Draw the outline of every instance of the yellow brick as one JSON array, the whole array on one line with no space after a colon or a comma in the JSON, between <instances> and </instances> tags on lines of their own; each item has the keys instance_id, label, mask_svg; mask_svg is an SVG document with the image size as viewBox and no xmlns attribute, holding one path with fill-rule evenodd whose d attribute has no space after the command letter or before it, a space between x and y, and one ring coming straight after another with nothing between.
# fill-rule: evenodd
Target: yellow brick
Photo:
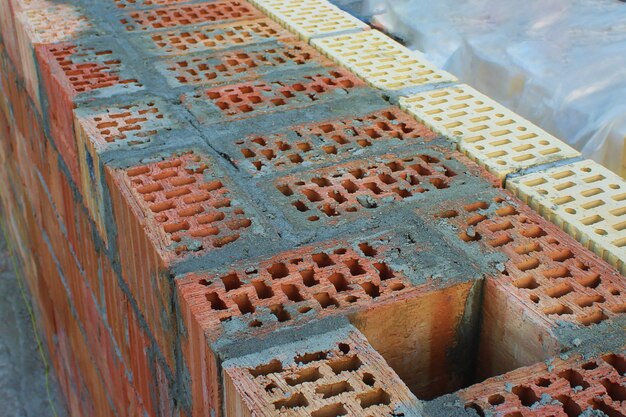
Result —
<instances>
[{"instance_id":1,"label":"yellow brick","mask_svg":"<svg viewBox=\"0 0 626 417\"><path fill-rule=\"evenodd\" d=\"M560 160L580 156L579 152L558 139L469 86L462 84L457 86L429 91L401 98L400 106L439 133L459 143L459 148L469 156L502 180L509 174L535 166Z\"/></svg>"},{"instance_id":2,"label":"yellow brick","mask_svg":"<svg viewBox=\"0 0 626 417\"><path fill-rule=\"evenodd\" d=\"M371 30L355 33L315 39L310 42L326 55L341 65L351 70L372 86L386 90L395 90L427 84L456 81L453 75L438 69L419 54L410 50L378 31Z\"/></svg>"},{"instance_id":3,"label":"yellow brick","mask_svg":"<svg viewBox=\"0 0 626 417\"><path fill-rule=\"evenodd\" d=\"M604 167L590 160L586 160L507 180L507 187L512 189L516 194L543 215L566 231L624 273L626 272L626 182L621 177Z\"/></svg>"},{"instance_id":4,"label":"yellow brick","mask_svg":"<svg viewBox=\"0 0 626 417\"><path fill-rule=\"evenodd\" d=\"M304 40L308 40L312 37L348 30L369 29L369 26L325 0L252 0L251 2L265 12L271 17L289 29L301 36Z\"/></svg>"}]
</instances>

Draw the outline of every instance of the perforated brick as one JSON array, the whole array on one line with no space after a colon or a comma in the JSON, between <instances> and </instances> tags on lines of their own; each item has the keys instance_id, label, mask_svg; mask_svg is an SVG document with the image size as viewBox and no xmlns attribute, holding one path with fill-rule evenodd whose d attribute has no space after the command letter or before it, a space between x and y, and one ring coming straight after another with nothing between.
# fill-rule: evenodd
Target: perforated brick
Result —
<instances>
[{"instance_id":1,"label":"perforated brick","mask_svg":"<svg viewBox=\"0 0 626 417\"><path fill-rule=\"evenodd\" d=\"M589 359L577 358L566 360L558 358L529 367L520 369L473 386L458 393L467 408L475 410L481 415L491 415L519 417L600 415L617 417L626 415L626 405L623 401L626 397L626 357L622 354L606 354Z\"/></svg>"},{"instance_id":2,"label":"perforated brick","mask_svg":"<svg viewBox=\"0 0 626 417\"><path fill-rule=\"evenodd\" d=\"M142 86L136 79L127 79L120 74L122 67L122 61L110 50L99 50L89 47L80 46L70 43L59 43L46 48L45 57L50 56L55 62L58 67L52 69L54 75L64 77L59 81L69 87L74 95L99 89L120 85L126 85L136 87Z\"/></svg>"},{"instance_id":3,"label":"perforated brick","mask_svg":"<svg viewBox=\"0 0 626 417\"><path fill-rule=\"evenodd\" d=\"M22 39L23 47L30 46L23 42L31 41L30 48L32 52L32 44L49 44L74 40L82 33L94 28L89 20L77 7L66 4L60 4L42 8L30 8L17 13L16 18L23 27L26 38Z\"/></svg>"},{"instance_id":4,"label":"perforated brick","mask_svg":"<svg viewBox=\"0 0 626 417\"><path fill-rule=\"evenodd\" d=\"M400 99L400 106L436 131L459 143L459 148L502 180L508 174L539 165L555 161L580 156L579 152L564 143L466 84L408 96Z\"/></svg>"},{"instance_id":5,"label":"perforated brick","mask_svg":"<svg viewBox=\"0 0 626 417\"><path fill-rule=\"evenodd\" d=\"M190 371L195 401L200 408L209 396L214 405L220 401L215 379L219 377L219 363L229 345L236 344L237 348L254 352L259 343L270 341L276 335L294 331L299 332L318 325L325 318L344 316L356 326L414 392L431 398L445 391L458 388L467 371L468 364L449 359L446 354L447 347L455 345L466 347L474 337L458 339L458 326L477 326L476 316L465 317L466 306L478 303L474 273L471 268L462 270L445 255L450 249L432 233L417 236L406 230L391 233L340 241L323 242L264 258L215 269L190 273L176 278L178 298L183 313L187 335L183 348L184 359ZM198 350L192 345L200 337L206 353Z\"/></svg>"},{"instance_id":6,"label":"perforated brick","mask_svg":"<svg viewBox=\"0 0 626 417\"><path fill-rule=\"evenodd\" d=\"M438 69L417 53L411 51L375 29L356 33L313 39L311 43L331 59L351 70L369 84L377 88L388 90L398 90L403 88L428 84L455 81L455 77L448 73Z\"/></svg>"},{"instance_id":7,"label":"perforated brick","mask_svg":"<svg viewBox=\"0 0 626 417\"><path fill-rule=\"evenodd\" d=\"M165 6L182 3L188 3L194 0L114 0L117 7L121 9L131 8L146 7L152 7Z\"/></svg>"},{"instance_id":8,"label":"perforated brick","mask_svg":"<svg viewBox=\"0 0 626 417\"><path fill-rule=\"evenodd\" d=\"M203 51L219 51L225 49L244 46L270 40L290 37L289 33L268 18L254 20L234 22L228 24L203 26L152 33L144 36L152 43L147 50L156 55L175 55Z\"/></svg>"},{"instance_id":9,"label":"perforated brick","mask_svg":"<svg viewBox=\"0 0 626 417\"><path fill-rule=\"evenodd\" d=\"M235 142L242 158L239 163L255 174L287 169L301 165L305 166L327 162L366 152L369 148L386 147L401 143L416 143L430 140L436 137L433 133L394 107L389 108L365 115L338 120L332 120L301 126L292 127L287 132L271 135L253 135Z\"/></svg>"},{"instance_id":10,"label":"perforated brick","mask_svg":"<svg viewBox=\"0 0 626 417\"><path fill-rule=\"evenodd\" d=\"M222 23L238 20L261 18L263 15L251 5L243 1L233 0L223 0L221 1L164 7L156 9L129 11L126 16L119 21L125 26L127 31L134 31L139 30L143 31L154 30L197 24L207 24L211 22Z\"/></svg>"},{"instance_id":11,"label":"perforated brick","mask_svg":"<svg viewBox=\"0 0 626 417\"><path fill-rule=\"evenodd\" d=\"M251 2L274 18L282 24L301 36L303 39L307 40L314 36L327 35L341 31L365 29L370 29L366 24L327 1L323 0L252 0Z\"/></svg>"},{"instance_id":12,"label":"perforated brick","mask_svg":"<svg viewBox=\"0 0 626 417\"><path fill-rule=\"evenodd\" d=\"M21 73L25 81L27 91L36 104L40 108L38 67L35 62L35 44L50 44L75 40L93 30L92 24L77 7L65 4L49 5L45 7L37 8L27 8L16 13L14 22L17 35L20 60L15 64L21 67Z\"/></svg>"},{"instance_id":13,"label":"perforated brick","mask_svg":"<svg viewBox=\"0 0 626 417\"><path fill-rule=\"evenodd\" d=\"M127 105L102 107L96 108L82 107L76 111L77 122L85 135L100 149L104 148L109 144L123 142L131 146L148 142L154 135L163 130L169 130L176 126L175 122L164 113L165 103L158 99L145 99Z\"/></svg>"},{"instance_id":14,"label":"perforated brick","mask_svg":"<svg viewBox=\"0 0 626 417\"><path fill-rule=\"evenodd\" d=\"M255 267L244 270L233 270L222 275L191 274L186 277L182 295L200 293L205 295L201 302L212 312L203 316L203 326L215 339L219 336L228 322L236 318L258 333L265 326L274 327L278 324L314 317L314 312L331 314L335 311L367 307L375 298L378 302L407 292L412 285L400 271L396 271L384 261L388 248L376 248L363 241L357 250L345 242L343 244L323 247L318 250L293 251L262 262Z\"/></svg>"},{"instance_id":15,"label":"perforated brick","mask_svg":"<svg viewBox=\"0 0 626 417\"><path fill-rule=\"evenodd\" d=\"M253 357L245 357L230 361L225 366L226 415L284 416L311 416L315 417L347 415L356 416L384 416L399 415L416 417L420 415L416 399L379 354L372 348L364 337L355 330L346 331L342 330L324 334L305 342L290 344L280 348L263 351Z\"/></svg>"},{"instance_id":16,"label":"perforated brick","mask_svg":"<svg viewBox=\"0 0 626 417\"><path fill-rule=\"evenodd\" d=\"M626 272L626 184L623 179L611 171L590 160L587 160L514 178L507 182L508 186L523 200L585 245L594 251L624 273Z\"/></svg>"},{"instance_id":17,"label":"perforated brick","mask_svg":"<svg viewBox=\"0 0 626 417\"><path fill-rule=\"evenodd\" d=\"M479 200L461 207L443 211L436 217L455 226L460 239L470 244L476 242L507 256L504 272L496 279L505 285L507 293L519 298L527 309L541 316L554 326L563 321L568 321L584 326L592 325L626 313L626 284L620 274L603 261L554 226L545 221L528 207L514 199L508 199L503 195L490 200Z\"/></svg>"},{"instance_id":18,"label":"perforated brick","mask_svg":"<svg viewBox=\"0 0 626 417\"><path fill-rule=\"evenodd\" d=\"M47 113L51 134L71 172L74 181L80 186L80 176L78 164L78 152L74 129L74 110L77 106L78 101L86 98L88 93L93 96L110 96L121 93L138 91L144 88L131 71L121 60L121 55L106 47L104 41L91 46L69 43L60 43L49 45L38 45L36 49L42 82L47 96Z\"/></svg>"},{"instance_id":19,"label":"perforated brick","mask_svg":"<svg viewBox=\"0 0 626 417\"><path fill-rule=\"evenodd\" d=\"M317 74L271 82L259 81L198 91L190 96L186 97L186 101L191 111L202 117L203 107L207 106L206 99L219 112L220 118L243 118L290 109L309 106L328 97L345 97L355 88L363 87L363 83L347 71L332 69Z\"/></svg>"},{"instance_id":20,"label":"perforated brick","mask_svg":"<svg viewBox=\"0 0 626 417\"><path fill-rule=\"evenodd\" d=\"M165 103L159 99L151 98L136 101L126 105L115 105L95 107L82 107L76 110L74 124L76 134L82 187L81 192L85 203L103 238L107 241L107 233L104 220L105 204L103 198L103 180L101 172L101 166L100 153L115 148L122 148L131 149L145 146L153 141L156 135L163 132L177 127L177 123L168 116Z\"/></svg>"},{"instance_id":21,"label":"perforated brick","mask_svg":"<svg viewBox=\"0 0 626 417\"><path fill-rule=\"evenodd\" d=\"M230 51L218 54L208 53L180 56L165 62L157 67L167 76L169 84L174 86L185 85L197 85L201 84L216 85L239 82L256 78L273 70L279 69L284 70L317 65L330 65L329 61L322 57L312 48L302 42L282 41L274 44L247 48L243 50Z\"/></svg>"},{"instance_id":22,"label":"perforated brick","mask_svg":"<svg viewBox=\"0 0 626 417\"><path fill-rule=\"evenodd\" d=\"M300 212L312 223L323 219L327 221L341 216L350 215L364 210L371 209L435 190L448 188L457 174L449 168L443 160L427 154L401 158L394 155L385 155L373 160L361 160L333 167L282 178L275 182L275 186L289 202L293 211Z\"/></svg>"},{"instance_id":23,"label":"perforated brick","mask_svg":"<svg viewBox=\"0 0 626 417\"><path fill-rule=\"evenodd\" d=\"M247 232L252 223L229 189L224 185L223 176L216 172L211 161L194 154L187 154L177 158L172 158L161 162L130 168L122 173L122 180L132 191L132 195L143 214L147 223L147 232L155 234L153 239L162 251L173 251L179 254L191 251L210 250L222 247L239 239L241 235Z\"/></svg>"}]
</instances>

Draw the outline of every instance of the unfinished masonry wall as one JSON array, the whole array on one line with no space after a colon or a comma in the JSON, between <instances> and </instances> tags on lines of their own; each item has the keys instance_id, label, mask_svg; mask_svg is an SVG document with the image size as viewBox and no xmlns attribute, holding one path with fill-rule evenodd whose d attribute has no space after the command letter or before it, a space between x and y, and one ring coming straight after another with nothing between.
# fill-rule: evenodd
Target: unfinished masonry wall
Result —
<instances>
[{"instance_id":1,"label":"unfinished masonry wall","mask_svg":"<svg viewBox=\"0 0 626 417\"><path fill-rule=\"evenodd\" d=\"M286 0L2 0L0 10L0 195L5 228L10 234L70 415L82 416L440 416L623 415L626 285L624 278L626 203L623 180L590 161L582 161L575 150L375 30L324 1Z\"/></svg>"}]
</instances>

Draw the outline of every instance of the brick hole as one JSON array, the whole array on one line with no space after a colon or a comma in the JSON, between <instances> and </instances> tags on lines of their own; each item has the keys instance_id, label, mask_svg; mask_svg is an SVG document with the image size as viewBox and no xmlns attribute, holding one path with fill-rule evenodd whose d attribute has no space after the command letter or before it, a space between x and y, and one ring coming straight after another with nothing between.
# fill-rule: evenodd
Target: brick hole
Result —
<instances>
[{"instance_id":1,"label":"brick hole","mask_svg":"<svg viewBox=\"0 0 626 417\"><path fill-rule=\"evenodd\" d=\"M299 201L297 201L291 204L297 209L297 210L301 212L305 212L309 210L307 206L302 202L298 200ZM311 219L310 217L309 219Z\"/></svg>"},{"instance_id":2,"label":"brick hole","mask_svg":"<svg viewBox=\"0 0 626 417\"><path fill-rule=\"evenodd\" d=\"M562 304L557 304L557 305L543 309L544 314L549 315L553 314L560 315L566 315L573 314L573 311L568 307Z\"/></svg>"},{"instance_id":3,"label":"brick hole","mask_svg":"<svg viewBox=\"0 0 626 417\"><path fill-rule=\"evenodd\" d=\"M274 296L274 293L271 287L267 285L264 281L252 281L251 284L252 284L259 299L268 299Z\"/></svg>"},{"instance_id":4,"label":"brick hole","mask_svg":"<svg viewBox=\"0 0 626 417\"><path fill-rule=\"evenodd\" d=\"M547 289L545 289L546 296L547 295L552 298L560 298L573 291L573 289L570 284L564 282Z\"/></svg>"},{"instance_id":5,"label":"brick hole","mask_svg":"<svg viewBox=\"0 0 626 417\"><path fill-rule=\"evenodd\" d=\"M526 276L515 281L513 283L517 288L526 289L535 289L539 287L539 285L535 279L535 278L529 275Z\"/></svg>"},{"instance_id":6,"label":"brick hole","mask_svg":"<svg viewBox=\"0 0 626 417\"><path fill-rule=\"evenodd\" d=\"M283 322L287 321L291 319L291 315L289 313L284 307L282 304L276 304L269 307L269 308L273 315L277 318L278 322Z\"/></svg>"},{"instance_id":7,"label":"brick hole","mask_svg":"<svg viewBox=\"0 0 626 417\"><path fill-rule=\"evenodd\" d=\"M567 415L569 417L579 417L583 411L579 405L570 397L565 395L561 395L555 398L562 404L563 410Z\"/></svg>"},{"instance_id":8,"label":"brick hole","mask_svg":"<svg viewBox=\"0 0 626 417\"><path fill-rule=\"evenodd\" d=\"M282 194L286 196L290 196L293 195L293 191L292 190L289 186L285 184L286 185L278 185L277 188Z\"/></svg>"},{"instance_id":9,"label":"brick hole","mask_svg":"<svg viewBox=\"0 0 626 417\"><path fill-rule=\"evenodd\" d=\"M267 364L258 366L253 369L248 370L252 376L256 378L261 376L265 376L276 373L279 373L283 371L283 365L278 359L274 359Z\"/></svg>"},{"instance_id":10,"label":"brick hole","mask_svg":"<svg viewBox=\"0 0 626 417\"><path fill-rule=\"evenodd\" d=\"M366 282L360 284L363 289L370 297L374 299L380 296L380 287L370 282Z\"/></svg>"},{"instance_id":11,"label":"brick hole","mask_svg":"<svg viewBox=\"0 0 626 417\"><path fill-rule=\"evenodd\" d=\"M209 302L213 310L225 310L228 308L227 307L225 303L219 296L216 292L210 292L206 294L206 298Z\"/></svg>"},{"instance_id":12,"label":"brick hole","mask_svg":"<svg viewBox=\"0 0 626 417\"><path fill-rule=\"evenodd\" d=\"M326 292L321 292L323 293L318 293L313 295L313 296L317 301L323 309L329 308L332 307L339 307L339 304L337 300L331 296L330 295L330 294Z\"/></svg>"},{"instance_id":13,"label":"brick hole","mask_svg":"<svg viewBox=\"0 0 626 417\"><path fill-rule=\"evenodd\" d=\"M368 386L373 387L376 381L375 377L370 373L366 373L368 372L364 373L362 379L363 383L367 385Z\"/></svg>"},{"instance_id":14,"label":"brick hole","mask_svg":"<svg viewBox=\"0 0 626 417\"><path fill-rule=\"evenodd\" d=\"M558 374L558 376L568 381L571 388L581 387L583 391L591 386L584 378L580 373L572 369L567 370L562 372Z\"/></svg>"},{"instance_id":15,"label":"brick hole","mask_svg":"<svg viewBox=\"0 0 626 417\"><path fill-rule=\"evenodd\" d=\"M458 216L459 215L458 211L454 210L446 210L436 215L436 217L443 218L453 218Z\"/></svg>"},{"instance_id":16,"label":"brick hole","mask_svg":"<svg viewBox=\"0 0 626 417\"><path fill-rule=\"evenodd\" d=\"M310 202L317 202L322 201L324 200L320 194L313 190L309 189L304 189L301 191Z\"/></svg>"},{"instance_id":17,"label":"brick hole","mask_svg":"<svg viewBox=\"0 0 626 417\"><path fill-rule=\"evenodd\" d=\"M581 277L577 277L576 280L577 282L586 287L592 289L596 288L600 285L602 281L600 275L595 273L593 273Z\"/></svg>"},{"instance_id":18,"label":"brick hole","mask_svg":"<svg viewBox=\"0 0 626 417\"><path fill-rule=\"evenodd\" d=\"M358 370L362 366L362 362L358 356L353 355L351 356L346 356L334 359L328 362L328 365L337 376L343 372L354 372Z\"/></svg>"},{"instance_id":19,"label":"brick hole","mask_svg":"<svg viewBox=\"0 0 626 417\"><path fill-rule=\"evenodd\" d=\"M378 271L379 278L383 281L396 277L393 271L386 263L381 262L377 262L373 264L374 268Z\"/></svg>"},{"instance_id":20,"label":"brick hole","mask_svg":"<svg viewBox=\"0 0 626 417\"><path fill-rule=\"evenodd\" d=\"M272 382L268 384L264 387L265 391L269 393L273 393L278 387L275 383Z\"/></svg>"},{"instance_id":21,"label":"brick hole","mask_svg":"<svg viewBox=\"0 0 626 417\"><path fill-rule=\"evenodd\" d=\"M351 259L344 262L344 264L349 268L351 276L357 276L362 275L366 273L365 269L363 268L358 259Z\"/></svg>"},{"instance_id":22,"label":"brick hole","mask_svg":"<svg viewBox=\"0 0 626 417\"><path fill-rule=\"evenodd\" d=\"M512 388L512 393L516 395L524 406L530 407L541 399L537 395L532 388L525 386L516 386Z\"/></svg>"},{"instance_id":23,"label":"brick hole","mask_svg":"<svg viewBox=\"0 0 626 417\"><path fill-rule=\"evenodd\" d=\"M247 294L238 294L232 298L235 303L238 307L239 311L244 315L249 313L250 314L254 313L256 310L252 304Z\"/></svg>"},{"instance_id":24,"label":"brick hole","mask_svg":"<svg viewBox=\"0 0 626 417\"><path fill-rule=\"evenodd\" d=\"M307 368L300 370L292 377L287 377L285 380L289 386L294 386L299 385L308 382L314 382L324 377L320 372L318 367L313 367L311 368Z\"/></svg>"},{"instance_id":25,"label":"brick hole","mask_svg":"<svg viewBox=\"0 0 626 417\"><path fill-rule=\"evenodd\" d=\"M323 399L327 399L344 393L354 391L354 388L346 381L340 381L340 382L323 385L316 388L316 394L321 395Z\"/></svg>"},{"instance_id":26,"label":"brick hole","mask_svg":"<svg viewBox=\"0 0 626 417\"><path fill-rule=\"evenodd\" d=\"M315 273L313 269L309 269L300 271L300 272L304 285L308 287L312 287L319 284L319 282L315 277Z\"/></svg>"},{"instance_id":27,"label":"brick hole","mask_svg":"<svg viewBox=\"0 0 626 417\"><path fill-rule=\"evenodd\" d=\"M588 362L582 365L581 368L585 370L590 370L597 369L599 365L594 361L590 361L592 362Z\"/></svg>"},{"instance_id":28,"label":"brick hole","mask_svg":"<svg viewBox=\"0 0 626 417\"><path fill-rule=\"evenodd\" d=\"M477 404L473 402L472 402L465 405L465 409L470 409L474 411L479 417L485 417L485 414L483 409ZM523 417L521 415L520 413L520 417Z\"/></svg>"},{"instance_id":29,"label":"brick hole","mask_svg":"<svg viewBox=\"0 0 626 417\"><path fill-rule=\"evenodd\" d=\"M626 417L624 414L616 410L601 400L602 399L595 398L592 400L593 404L593 408L599 410L605 414L609 417Z\"/></svg>"},{"instance_id":30,"label":"brick hole","mask_svg":"<svg viewBox=\"0 0 626 417\"><path fill-rule=\"evenodd\" d=\"M576 298L574 301L576 304L583 308L588 307L594 304L595 303L601 303L605 302L605 298L598 294L594 295L589 295Z\"/></svg>"},{"instance_id":31,"label":"brick hole","mask_svg":"<svg viewBox=\"0 0 626 417\"><path fill-rule=\"evenodd\" d=\"M294 359L295 362L301 365L305 365L310 363L319 361L326 360L328 356L328 352L322 351L317 351L319 352L308 353L301 355L296 356Z\"/></svg>"},{"instance_id":32,"label":"brick hole","mask_svg":"<svg viewBox=\"0 0 626 417\"><path fill-rule=\"evenodd\" d=\"M604 313L603 311L599 310L588 315L580 317L578 317L578 320L582 325L587 326L594 324L597 324L603 321L608 319L608 318Z\"/></svg>"},{"instance_id":33,"label":"brick hole","mask_svg":"<svg viewBox=\"0 0 626 417\"><path fill-rule=\"evenodd\" d=\"M299 291L297 286L292 284L282 284L281 287L282 292L285 294L290 301L297 302L303 301L303 298Z\"/></svg>"},{"instance_id":34,"label":"brick hole","mask_svg":"<svg viewBox=\"0 0 626 417\"><path fill-rule=\"evenodd\" d=\"M311 413L311 417L337 417L349 414L348 413L343 405L339 403L328 405L323 407L318 410Z\"/></svg>"},{"instance_id":35,"label":"brick hole","mask_svg":"<svg viewBox=\"0 0 626 417\"><path fill-rule=\"evenodd\" d=\"M620 402L626 400L626 388L620 384L615 383L607 379L605 379L600 382L605 388L609 396L613 401Z\"/></svg>"},{"instance_id":36,"label":"brick hole","mask_svg":"<svg viewBox=\"0 0 626 417\"><path fill-rule=\"evenodd\" d=\"M545 270L541 273L547 278L553 279L562 278L568 278L572 276L570 270L564 266L560 266L555 268Z\"/></svg>"},{"instance_id":37,"label":"brick hole","mask_svg":"<svg viewBox=\"0 0 626 417\"><path fill-rule=\"evenodd\" d=\"M230 291L241 287L242 284L239 278L239 277L236 273L232 273L222 277L221 278L226 291Z\"/></svg>"},{"instance_id":38,"label":"brick hole","mask_svg":"<svg viewBox=\"0 0 626 417\"><path fill-rule=\"evenodd\" d=\"M489 203L480 201L464 206L465 211L472 212L479 210L484 210L488 208L489 207ZM498 215L502 215L499 212Z\"/></svg>"},{"instance_id":39,"label":"brick hole","mask_svg":"<svg viewBox=\"0 0 626 417\"><path fill-rule=\"evenodd\" d=\"M343 188L350 194L356 193L358 191L358 187L355 183L350 180L345 180L341 182Z\"/></svg>"},{"instance_id":40,"label":"brick hole","mask_svg":"<svg viewBox=\"0 0 626 417\"><path fill-rule=\"evenodd\" d=\"M319 268L322 268L331 266L335 265L335 263L328 254L321 252L322 253L317 253L312 255L312 258Z\"/></svg>"},{"instance_id":41,"label":"brick hole","mask_svg":"<svg viewBox=\"0 0 626 417\"><path fill-rule=\"evenodd\" d=\"M305 407L309 405L308 401L305 396L301 393L295 393L290 397L286 399L280 400L273 403L277 410L286 409L293 409L301 407Z\"/></svg>"},{"instance_id":42,"label":"brick hole","mask_svg":"<svg viewBox=\"0 0 626 417\"><path fill-rule=\"evenodd\" d=\"M350 286L344 275L340 273L334 273L327 278L330 283L334 286L336 291L338 292L342 292L350 290Z\"/></svg>"},{"instance_id":43,"label":"brick hole","mask_svg":"<svg viewBox=\"0 0 626 417\"><path fill-rule=\"evenodd\" d=\"M262 322L258 320L253 320L247 325L252 328L257 328L262 326Z\"/></svg>"},{"instance_id":44,"label":"brick hole","mask_svg":"<svg viewBox=\"0 0 626 417\"><path fill-rule=\"evenodd\" d=\"M273 279L280 279L286 277L290 274L288 267L284 263L280 262L274 264L270 266L267 270Z\"/></svg>"},{"instance_id":45,"label":"brick hole","mask_svg":"<svg viewBox=\"0 0 626 417\"><path fill-rule=\"evenodd\" d=\"M364 409L374 406L379 405L389 405L391 401L391 396L384 390L380 388L358 395L357 398L360 402L361 407Z\"/></svg>"}]
</instances>

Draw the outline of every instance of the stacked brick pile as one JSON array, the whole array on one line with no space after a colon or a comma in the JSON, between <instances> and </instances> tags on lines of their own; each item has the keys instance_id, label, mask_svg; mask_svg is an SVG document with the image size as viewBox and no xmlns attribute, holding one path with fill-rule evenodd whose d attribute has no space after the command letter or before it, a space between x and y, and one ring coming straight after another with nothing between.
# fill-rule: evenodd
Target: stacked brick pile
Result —
<instances>
[{"instance_id":1,"label":"stacked brick pile","mask_svg":"<svg viewBox=\"0 0 626 417\"><path fill-rule=\"evenodd\" d=\"M473 416L626 416L625 346L626 280L626 183L555 138L323 0L215 0L1 0L0 194L5 224L24 273L51 359L72 416Z\"/></svg>"}]
</instances>

